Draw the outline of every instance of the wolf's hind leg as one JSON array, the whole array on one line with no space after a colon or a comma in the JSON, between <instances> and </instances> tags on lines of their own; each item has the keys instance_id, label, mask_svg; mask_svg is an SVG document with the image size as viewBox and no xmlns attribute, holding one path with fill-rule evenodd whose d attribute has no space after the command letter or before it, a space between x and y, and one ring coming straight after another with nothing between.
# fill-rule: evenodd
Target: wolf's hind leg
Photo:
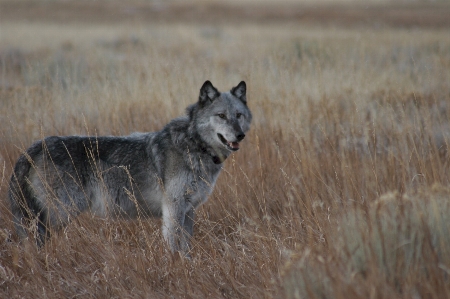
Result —
<instances>
[{"instance_id":1,"label":"wolf's hind leg","mask_svg":"<svg viewBox=\"0 0 450 299\"><path fill-rule=\"evenodd\" d=\"M47 226L47 222L45 218L47 218L40 215L37 220L36 236L35 237L37 246L39 248L43 247L46 242L50 237L50 232Z\"/></svg>"}]
</instances>

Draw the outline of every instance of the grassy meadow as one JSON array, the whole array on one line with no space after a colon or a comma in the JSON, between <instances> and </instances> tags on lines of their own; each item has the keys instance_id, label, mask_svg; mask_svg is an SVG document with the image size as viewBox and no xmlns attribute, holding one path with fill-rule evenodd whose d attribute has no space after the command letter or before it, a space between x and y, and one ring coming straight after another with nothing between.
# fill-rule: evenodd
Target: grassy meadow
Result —
<instances>
[{"instance_id":1,"label":"grassy meadow","mask_svg":"<svg viewBox=\"0 0 450 299\"><path fill-rule=\"evenodd\" d=\"M0 20L0 298L398 298L450 298L450 36L447 28L301 25L294 22L222 24L129 22L108 24L82 21L66 23ZM199 210L194 229L192 260L168 253L160 231L160 219L144 219L116 221L82 215L64 229L55 233L45 247L38 251L32 240L18 243L14 233L6 194L13 165L21 152L37 140L50 135L124 135L132 132L160 130L169 120L184 113L185 107L197 100L199 89L206 79L223 92L243 80L247 81L249 106L254 116L251 130L239 150L226 161L213 194Z\"/></svg>"}]
</instances>

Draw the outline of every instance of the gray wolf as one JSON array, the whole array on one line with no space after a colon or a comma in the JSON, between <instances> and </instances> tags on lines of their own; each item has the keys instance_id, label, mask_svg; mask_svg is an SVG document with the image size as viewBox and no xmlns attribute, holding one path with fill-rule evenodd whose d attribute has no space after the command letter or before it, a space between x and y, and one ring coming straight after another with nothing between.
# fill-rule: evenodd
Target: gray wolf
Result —
<instances>
[{"instance_id":1,"label":"gray wolf","mask_svg":"<svg viewBox=\"0 0 450 299\"><path fill-rule=\"evenodd\" d=\"M19 157L12 174L8 195L16 231L21 238L26 237L29 231L34 232L38 245L42 246L50 236L50 231L64 227L73 218L85 211L104 217L163 217L162 233L172 252L178 251L188 255L190 248L190 239L193 233L195 210L204 202L212 191L224 162L231 153L238 150L251 124L252 115L247 105L246 86L244 80L227 92L220 92L207 80L201 88L198 101L187 108L187 115L171 120L160 132L136 133L126 136L105 136L101 137L79 136L52 136L36 142Z\"/></svg>"}]
</instances>

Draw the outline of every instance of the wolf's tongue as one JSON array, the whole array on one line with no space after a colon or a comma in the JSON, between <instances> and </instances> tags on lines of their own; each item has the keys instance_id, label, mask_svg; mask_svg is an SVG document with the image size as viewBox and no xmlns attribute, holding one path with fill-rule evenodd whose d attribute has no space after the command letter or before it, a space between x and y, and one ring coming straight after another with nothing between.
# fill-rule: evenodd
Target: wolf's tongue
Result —
<instances>
[{"instance_id":1,"label":"wolf's tongue","mask_svg":"<svg viewBox=\"0 0 450 299\"><path fill-rule=\"evenodd\" d=\"M239 143L237 142L231 142L229 143L230 147L231 147L235 149L239 149Z\"/></svg>"}]
</instances>

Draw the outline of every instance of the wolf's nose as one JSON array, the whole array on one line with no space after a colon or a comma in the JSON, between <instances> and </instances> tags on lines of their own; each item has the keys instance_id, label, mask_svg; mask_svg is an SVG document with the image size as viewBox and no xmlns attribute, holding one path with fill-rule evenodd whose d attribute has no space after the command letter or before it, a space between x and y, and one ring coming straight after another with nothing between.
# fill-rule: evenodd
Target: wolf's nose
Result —
<instances>
[{"instance_id":1,"label":"wolf's nose","mask_svg":"<svg viewBox=\"0 0 450 299\"><path fill-rule=\"evenodd\" d=\"M245 135L245 134L242 133L242 134L237 135L236 137L238 142L239 142L244 139Z\"/></svg>"}]
</instances>

